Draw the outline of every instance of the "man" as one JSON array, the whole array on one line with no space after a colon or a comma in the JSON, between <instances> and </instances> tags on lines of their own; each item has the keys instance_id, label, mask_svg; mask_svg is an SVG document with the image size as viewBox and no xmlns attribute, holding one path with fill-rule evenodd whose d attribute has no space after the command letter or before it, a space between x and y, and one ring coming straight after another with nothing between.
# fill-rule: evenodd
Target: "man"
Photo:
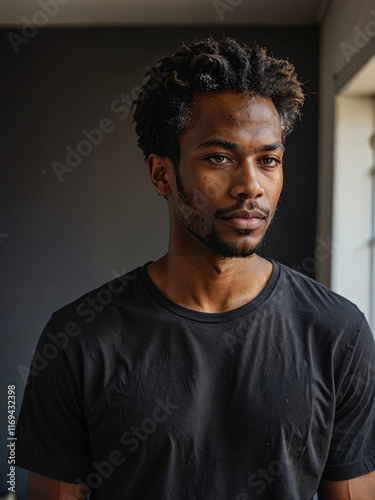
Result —
<instances>
[{"instance_id":1,"label":"man","mask_svg":"<svg viewBox=\"0 0 375 500\"><path fill-rule=\"evenodd\" d=\"M173 56L164 58L148 72L149 79L136 102L136 129L155 190L168 201L170 224L169 252L157 262L150 263L88 294L54 314L40 338L36 352L50 359L42 369L32 366L18 425L17 464L29 470L28 500L81 499L87 495L96 500L138 499L235 500L256 499L279 500L311 500L319 488L322 500L366 500L375 499L375 459L374 340L365 319L354 305L322 286L276 262L256 254L277 207L283 181L282 164L285 137L291 131L304 97L292 64L269 57L264 49L244 47L230 38L218 43L211 38L183 47Z\"/></svg>"}]
</instances>

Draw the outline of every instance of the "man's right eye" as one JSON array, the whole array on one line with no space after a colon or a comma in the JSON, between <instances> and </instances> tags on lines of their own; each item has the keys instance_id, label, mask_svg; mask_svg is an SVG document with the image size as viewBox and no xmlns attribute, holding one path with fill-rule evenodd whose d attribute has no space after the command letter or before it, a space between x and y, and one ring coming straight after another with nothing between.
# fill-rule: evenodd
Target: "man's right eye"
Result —
<instances>
[{"instance_id":1,"label":"man's right eye","mask_svg":"<svg viewBox=\"0 0 375 500\"><path fill-rule=\"evenodd\" d=\"M220 165L225 164L230 162L230 160L227 156L223 155L212 155L205 158L205 159L217 165Z\"/></svg>"}]
</instances>

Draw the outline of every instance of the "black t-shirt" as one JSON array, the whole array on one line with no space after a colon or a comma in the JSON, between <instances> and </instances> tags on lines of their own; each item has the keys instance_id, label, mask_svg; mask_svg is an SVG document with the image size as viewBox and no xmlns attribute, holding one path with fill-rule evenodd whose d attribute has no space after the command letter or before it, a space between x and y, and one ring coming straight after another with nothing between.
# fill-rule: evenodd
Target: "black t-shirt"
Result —
<instances>
[{"instance_id":1,"label":"black t-shirt","mask_svg":"<svg viewBox=\"0 0 375 500\"><path fill-rule=\"evenodd\" d=\"M353 304L310 279L273 261L273 273L264 290L252 301L232 311L211 314L189 310L169 300L155 287L144 266L90 293L55 313L42 333L31 368L17 428L16 462L18 466L66 482L86 483L92 499L99 500L265 500L311 500L322 478L341 481L375 470L375 357L374 340L362 313Z\"/></svg>"}]
</instances>

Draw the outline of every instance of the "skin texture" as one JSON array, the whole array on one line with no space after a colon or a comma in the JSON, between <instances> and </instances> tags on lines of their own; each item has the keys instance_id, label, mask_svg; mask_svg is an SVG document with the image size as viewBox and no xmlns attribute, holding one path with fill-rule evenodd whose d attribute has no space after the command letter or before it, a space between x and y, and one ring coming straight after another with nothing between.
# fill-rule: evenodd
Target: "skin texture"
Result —
<instances>
[{"instance_id":1,"label":"skin texture","mask_svg":"<svg viewBox=\"0 0 375 500\"><path fill-rule=\"evenodd\" d=\"M319 493L319 500L373 500L375 497L375 471L346 481L323 481Z\"/></svg>"},{"instance_id":2,"label":"skin texture","mask_svg":"<svg viewBox=\"0 0 375 500\"><path fill-rule=\"evenodd\" d=\"M148 268L151 279L162 292L180 305L203 312L222 312L241 306L259 294L267 283L272 271L272 265L266 260L253 253L263 238L275 212L283 183L282 162L284 148L281 142L281 125L279 116L272 102L246 93L223 92L211 94L198 94L192 105L191 123L180 139L181 155L177 173L169 158L153 154L147 159L152 181L156 190L168 199L170 222L170 240L168 254ZM254 230L243 230L224 219L229 213L241 209L249 210L257 209L263 218ZM243 281L244 273L251 278ZM236 256L222 258L229 253ZM223 252L218 252L218 247L224 248Z\"/></svg>"},{"instance_id":3,"label":"skin texture","mask_svg":"<svg viewBox=\"0 0 375 500\"><path fill-rule=\"evenodd\" d=\"M31 472L28 473L27 495L27 500L84 500L88 497L82 493L81 488L77 488L77 484L65 483Z\"/></svg>"},{"instance_id":4,"label":"skin texture","mask_svg":"<svg viewBox=\"0 0 375 500\"><path fill-rule=\"evenodd\" d=\"M270 224L278 203L283 181L282 162L284 148L281 142L281 126L279 116L271 101L249 95L226 93L200 94L196 96L191 109L192 113L190 126L180 138L181 157L177 172L169 159L155 154L149 155L148 166L152 182L157 192L168 199L170 222L170 238L168 254L148 267L149 275L157 287L174 302L191 309L213 313L234 309L253 299L263 290L272 272L272 264L257 255L256 251ZM375 500L375 472L346 481L322 481L319 500ZM77 485L63 483L30 472L28 486L28 500L62 500L66 498L81 500L85 498L77 489ZM232 211L257 209L262 218L254 229L248 230L225 219Z\"/></svg>"}]
</instances>

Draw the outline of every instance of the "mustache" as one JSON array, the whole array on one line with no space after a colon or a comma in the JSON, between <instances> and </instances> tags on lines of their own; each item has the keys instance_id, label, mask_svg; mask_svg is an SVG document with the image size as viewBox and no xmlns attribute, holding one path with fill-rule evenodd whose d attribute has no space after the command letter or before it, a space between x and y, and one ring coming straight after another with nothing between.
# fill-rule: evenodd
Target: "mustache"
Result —
<instances>
[{"instance_id":1,"label":"mustache","mask_svg":"<svg viewBox=\"0 0 375 500\"><path fill-rule=\"evenodd\" d=\"M216 210L214 214L214 219L217 219L229 213L243 209L249 211L253 210L257 210L263 214L268 219L270 215L270 210L266 208L260 206L258 202L254 201L248 204L245 200L240 201L240 202L233 206Z\"/></svg>"}]
</instances>

